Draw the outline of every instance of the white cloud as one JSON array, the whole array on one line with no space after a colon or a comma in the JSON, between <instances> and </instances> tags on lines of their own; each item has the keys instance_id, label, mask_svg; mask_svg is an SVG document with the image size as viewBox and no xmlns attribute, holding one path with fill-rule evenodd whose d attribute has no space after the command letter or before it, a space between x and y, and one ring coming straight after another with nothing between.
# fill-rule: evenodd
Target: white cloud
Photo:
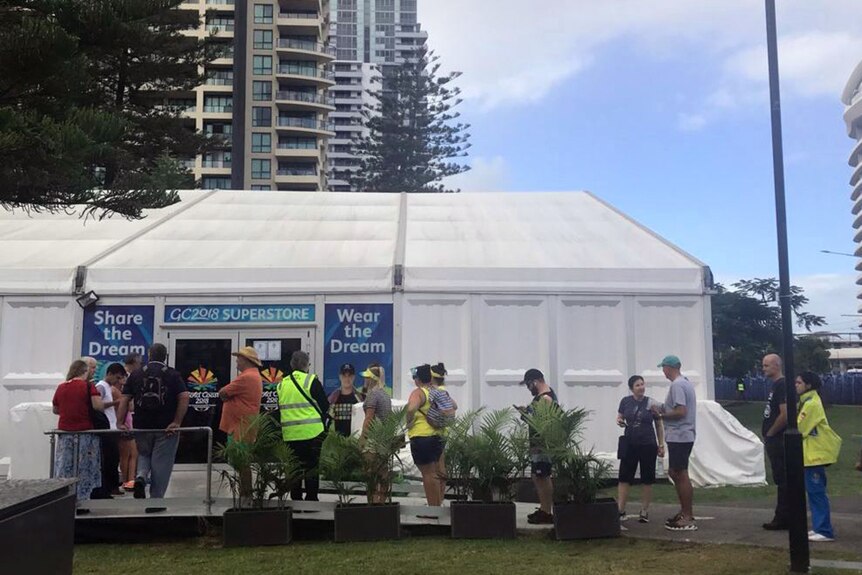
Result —
<instances>
[{"instance_id":1,"label":"white cloud","mask_svg":"<svg viewBox=\"0 0 862 575\"><path fill-rule=\"evenodd\" d=\"M495 156L491 158L476 157L471 160L472 169L459 175L448 178L443 182L447 187L459 189L463 192L489 192L502 191L507 188L509 173L508 167L503 157Z\"/></svg>"},{"instance_id":2,"label":"white cloud","mask_svg":"<svg viewBox=\"0 0 862 575\"><path fill-rule=\"evenodd\" d=\"M828 323L828 329L834 331L857 331L862 318L846 317L857 313L859 287L855 284L856 276L848 274L819 274L806 276L794 277L792 283L803 288L805 294L810 301L806 308L808 312L825 317Z\"/></svg>"},{"instance_id":3,"label":"white cloud","mask_svg":"<svg viewBox=\"0 0 862 575\"><path fill-rule=\"evenodd\" d=\"M779 66L782 84L794 92L806 96L833 96L840 94L850 74L862 55L862 38L845 32L824 33L818 30L800 35L782 38L779 44ZM730 56L726 62L726 68L731 75L755 84L763 84L767 82L767 58L765 45L743 49Z\"/></svg>"},{"instance_id":4,"label":"white cloud","mask_svg":"<svg viewBox=\"0 0 862 575\"><path fill-rule=\"evenodd\" d=\"M750 101L746 91L762 91L760 85L765 77L763 51L765 28L763 2L751 0L568 0L532 4L517 0L421 0L419 19L429 32L431 45L442 57L446 67L465 72L460 82L466 97L475 100L486 110L499 106L538 102L556 87L593 65L601 65L601 51L615 41L625 42L656 59L684 58L695 47L714 55L718 76L712 86L693 86L718 109ZM862 54L862 39L858 38L862 17L858 0L788 0L779 4L779 31L782 44L781 71L790 93L806 96L837 95L856 61Z\"/></svg>"},{"instance_id":5,"label":"white cloud","mask_svg":"<svg viewBox=\"0 0 862 575\"><path fill-rule=\"evenodd\" d=\"M704 128L707 124L707 119L705 115L701 114L695 114L679 113L677 117L677 123L678 129L684 132L697 132Z\"/></svg>"}]
</instances>

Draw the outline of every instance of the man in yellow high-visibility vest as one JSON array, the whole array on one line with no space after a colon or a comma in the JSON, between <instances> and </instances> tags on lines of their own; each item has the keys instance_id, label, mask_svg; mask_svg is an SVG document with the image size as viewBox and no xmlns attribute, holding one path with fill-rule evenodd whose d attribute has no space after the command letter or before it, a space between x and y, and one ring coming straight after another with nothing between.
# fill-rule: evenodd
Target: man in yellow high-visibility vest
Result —
<instances>
[{"instance_id":1,"label":"man in yellow high-visibility vest","mask_svg":"<svg viewBox=\"0 0 862 575\"><path fill-rule=\"evenodd\" d=\"M316 376L309 372L309 355L303 351L295 351L290 360L292 372L279 383L277 389L281 427L283 440L290 446L302 464L304 471L304 480L297 483L291 491L291 500L303 500L303 490L307 501L318 501L319 479L318 464L326 426L329 403L322 384Z\"/></svg>"}]
</instances>

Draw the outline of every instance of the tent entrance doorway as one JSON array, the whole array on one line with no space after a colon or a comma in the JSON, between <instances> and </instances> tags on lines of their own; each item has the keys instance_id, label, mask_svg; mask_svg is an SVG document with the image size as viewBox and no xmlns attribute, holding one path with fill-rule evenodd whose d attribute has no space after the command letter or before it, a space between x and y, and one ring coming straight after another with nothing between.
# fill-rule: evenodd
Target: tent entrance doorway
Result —
<instances>
[{"instance_id":1,"label":"tent entrance doorway","mask_svg":"<svg viewBox=\"0 0 862 575\"><path fill-rule=\"evenodd\" d=\"M222 404L217 392L237 375L235 359L231 354L246 346L254 347L263 365L261 372L264 388L261 411L277 409L276 385L290 372L290 359L293 352L299 350L310 350L315 328L300 329L175 331L168 334L170 362L178 370L190 395L189 407L182 426L210 426L214 432L214 445L226 443L226 435L218 429L222 410ZM176 463L206 463L206 437L201 434L181 434Z\"/></svg>"}]
</instances>

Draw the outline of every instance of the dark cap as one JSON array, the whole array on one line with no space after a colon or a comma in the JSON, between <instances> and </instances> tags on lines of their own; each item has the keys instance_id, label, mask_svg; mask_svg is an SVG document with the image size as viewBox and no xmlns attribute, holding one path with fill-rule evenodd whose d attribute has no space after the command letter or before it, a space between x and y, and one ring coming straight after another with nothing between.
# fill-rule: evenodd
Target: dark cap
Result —
<instances>
[{"instance_id":1,"label":"dark cap","mask_svg":"<svg viewBox=\"0 0 862 575\"><path fill-rule=\"evenodd\" d=\"M350 363L346 363L341 365L339 372L341 374L355 374L356 372L354 365Z\"/></svg>"},{"instance_id":2,"label":"dark cap","mask_svg":"<svg viewBox=\"0 0 862 575\"><path fill-rule=\"evenodd\" d=\"M525 372L523 380L520 383L520 385L525 385L529 382L537 380L541 380L544 381L544 375L539 369L531 368Z\"/></svg>"}]
</instances>

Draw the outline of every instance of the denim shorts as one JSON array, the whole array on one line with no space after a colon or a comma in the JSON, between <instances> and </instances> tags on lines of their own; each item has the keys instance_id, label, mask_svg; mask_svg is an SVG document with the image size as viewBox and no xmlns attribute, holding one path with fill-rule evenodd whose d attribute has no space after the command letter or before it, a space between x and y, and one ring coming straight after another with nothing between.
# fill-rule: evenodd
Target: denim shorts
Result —
<instances>
[{"instance_id":1,"label":"denim shorts","mask_svg":"<svg viewBox=\"0 0 862 575\"><path fill-rule=\"evenodd\" d=\"M443 449L443 442L438 435L422 437L415 437L410 439L410 448L414 463L418 466L437 463L442 455Z\"/></svg>"}]
</instances>

